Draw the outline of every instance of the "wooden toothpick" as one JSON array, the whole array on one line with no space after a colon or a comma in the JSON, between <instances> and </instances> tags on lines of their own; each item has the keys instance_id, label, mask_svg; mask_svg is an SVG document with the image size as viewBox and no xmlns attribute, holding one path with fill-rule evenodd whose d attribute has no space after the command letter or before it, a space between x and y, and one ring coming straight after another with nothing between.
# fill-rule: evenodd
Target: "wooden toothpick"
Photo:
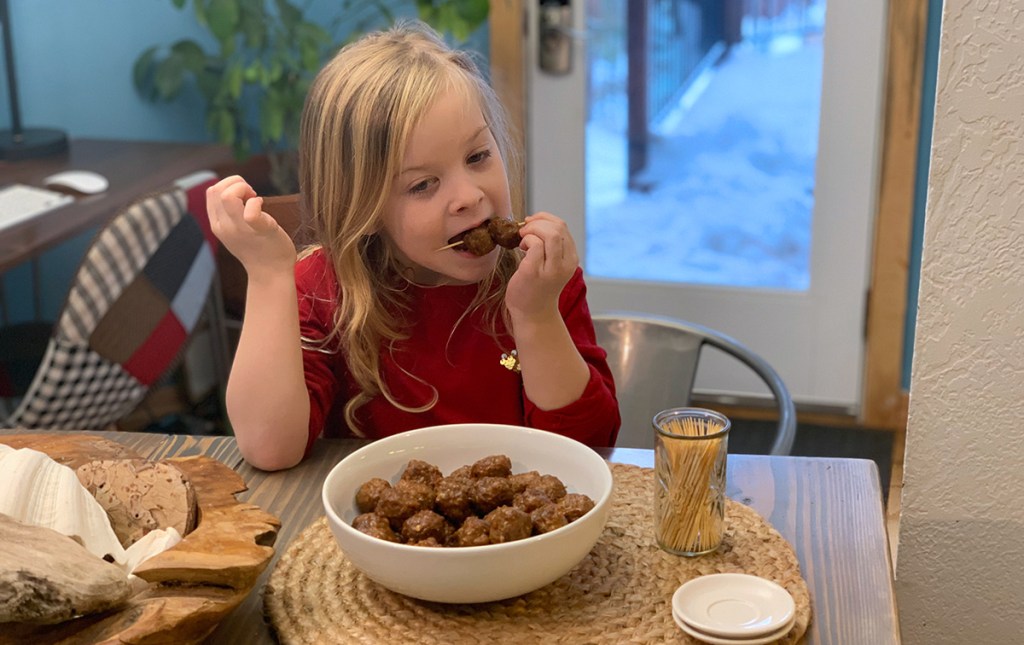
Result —
<instances>
[{"instance_id":1,"label":"wooden toothpick","mask_svg":"<svg viewBox=\"0 0 1024 645\"><path fill-rule=\"evenodd\" d=\"M442 247L438 248L435 252L446 250L454 247L459 246L464 244L463 240L460 240Z\"/></svg>"}]
</instances>

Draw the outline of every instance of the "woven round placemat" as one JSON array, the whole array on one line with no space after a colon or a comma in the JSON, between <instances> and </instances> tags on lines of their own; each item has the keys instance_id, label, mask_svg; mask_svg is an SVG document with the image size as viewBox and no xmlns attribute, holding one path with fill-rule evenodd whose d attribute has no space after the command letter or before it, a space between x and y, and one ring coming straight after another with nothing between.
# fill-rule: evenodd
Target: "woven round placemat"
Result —
<instances>
[{"instance_id":1,"label":"woven round placemat","mask_svg":"<svg viewBox=\"0 0 1024 645\"><path fill-rule=\"evenodd\" d=\"M264 592L264 605L271 626L282 643L419 643L430 644L473 643L568 643L575 644L670 643L697 643L677 627L671 615L671 596L681 583L701 575L726 572L751 573L777 582L791 593L796 603L796 624L779 643L797 643L806 631L811 617L810 596L791 545L752 508L727 499L725 537L717 552L694 558L675 557L659 549L653 539L652 510L652 469L612 463L615 489L606 529L588 556L566 576L536 591L513 599L472 605L450 605L417 600L387 590L365 577L344 558L323 517L313 523L292 541L273 570Z\"/></svg>"}]
</instances>

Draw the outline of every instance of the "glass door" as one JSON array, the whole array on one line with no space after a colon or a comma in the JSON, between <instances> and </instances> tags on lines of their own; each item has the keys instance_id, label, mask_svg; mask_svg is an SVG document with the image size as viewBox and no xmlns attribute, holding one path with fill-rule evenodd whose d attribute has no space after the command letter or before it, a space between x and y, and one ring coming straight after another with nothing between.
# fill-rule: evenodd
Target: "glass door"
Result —
<instances>
[{"instance_id":1,"label":"glass door","mask_svg":"<svg viewBox=\"0 0 1024 645\"><path fill-rule=\"evenodd\" d=\"M885 8L883 0L806 0L527 0L527 128L529 209L550 211L568 220L581 251L592 310L631 310L674 316L712 327L743 341L777 368L798 402L856 411L860 401L864 317L879 151ZM723 396L758 396L767 390L724 358L714 358L698 376L698 389Z\"/></svg>"}]
</instances>

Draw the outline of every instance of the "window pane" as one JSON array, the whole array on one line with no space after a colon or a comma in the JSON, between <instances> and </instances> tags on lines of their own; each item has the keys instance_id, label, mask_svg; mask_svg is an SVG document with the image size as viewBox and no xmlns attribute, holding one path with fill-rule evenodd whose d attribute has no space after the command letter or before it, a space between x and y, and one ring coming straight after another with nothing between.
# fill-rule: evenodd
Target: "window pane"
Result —
<instances>
[{"instance_id":1,"label":"window pane","mask_svg":"<svg viewBox=\"0 0 1024 645\"><path fill-rule=\"evenodd\" d=\"M588 5L589 114L587 128L587 273L603 277L805 291L810 283L809 266L815 166L820 105L825 0L599 0Z\"/></svg>"}]
</instances>

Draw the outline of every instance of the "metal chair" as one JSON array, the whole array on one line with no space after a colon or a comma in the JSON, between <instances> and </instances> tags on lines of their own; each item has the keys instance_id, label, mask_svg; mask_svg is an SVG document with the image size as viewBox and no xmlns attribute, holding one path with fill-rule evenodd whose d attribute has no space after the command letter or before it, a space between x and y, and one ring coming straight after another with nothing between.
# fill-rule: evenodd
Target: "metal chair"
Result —
<instances>
[{"instance_id":1,"label":"metal chair","mask_svg":"<svg viewBox=\"0 0 1024 645\"><path fill-rule=\"evenodd\" d=\"M778 427L769 453L777 455L789 455L795 437L796 415L794 403L781 377L766 361L735 339L703 326L671 318L630 312L609 312L592 315L598 342L608 352L608 363L614 376L622 419L633 421L632 426L624 422L616 446L635 448L653 448L653 433L650 422L658 411L668 408L689 405L701 350L707 345L720 349L750 367L764 382L773 393L779 412Z\"/></svg>"},{"instance_id":2,"label":"metal chair","mask_svg":"<svg viewBox=\"0 0 1024 645\"><path fill-rule=\"evenodd\" d=\"M78 268L62 310L46 342L42 358L27 389L10 415L0 419L0 427L94 430L105 429L132 411L142 400L153 384L177 363L205 307L212 316L210 290L216 289L214 253L218 244L210 229L205 207L205 189L217 178L207 171L182 178L171 187L144 197L117 213L95 237Z\"/></svg>"}]
</instances>

